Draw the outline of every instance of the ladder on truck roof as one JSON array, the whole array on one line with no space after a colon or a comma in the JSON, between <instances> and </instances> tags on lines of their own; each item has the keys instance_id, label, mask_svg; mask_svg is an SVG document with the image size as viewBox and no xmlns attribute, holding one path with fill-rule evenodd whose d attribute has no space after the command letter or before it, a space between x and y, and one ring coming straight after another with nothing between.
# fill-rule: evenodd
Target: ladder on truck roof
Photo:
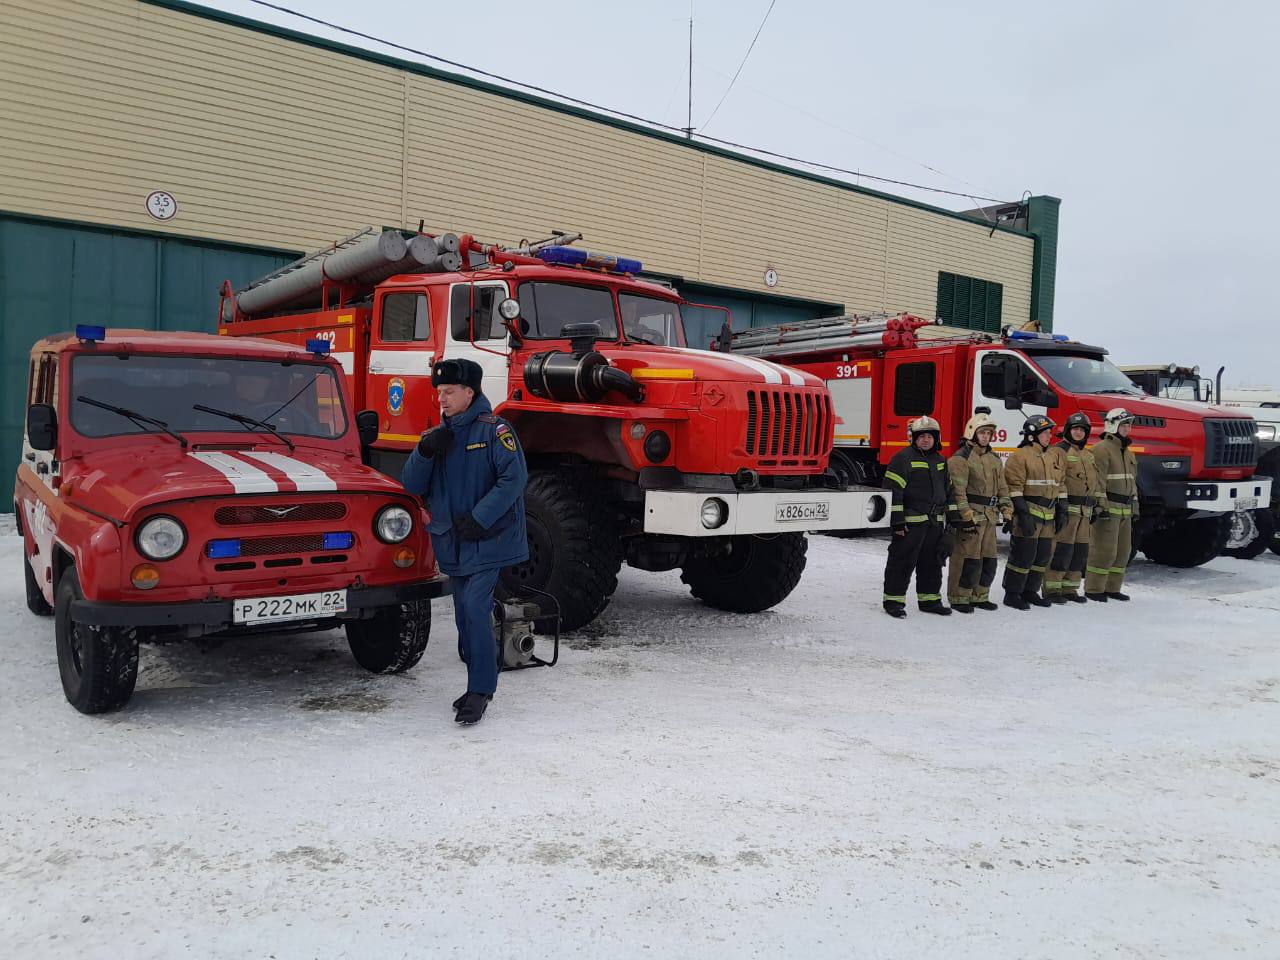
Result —
<instances>
[{"instance_id":1,"label":"ladder on truck roof","mask_svg":"<svg viewBox=\"0 0 1280 960\"><path fill-rule=\"evenodd\" d=\"M350 236L297 259L248 284L236 292L242 294L261 286L271 281L302 269L312 262L328 258L340 250L353 246L364 238L375 234L374 226L369 226Z\"/></svg>"},{"instance_id":2,"label":"ladder on truck roof","mask_svg":"<svg viewBox=\"0 0 1280 960\"><path fill-rule=\"evenodd\" d=\"M749 356L764 357L781 356L865 347L907 347L915 344L914 331L922 326L940 324L941 320L926 320L907 314L878 313L866 315L854 314L781 324L769 327L751 328L732 334L730 348L732 352Z\"/></svg>"}]
</instances>

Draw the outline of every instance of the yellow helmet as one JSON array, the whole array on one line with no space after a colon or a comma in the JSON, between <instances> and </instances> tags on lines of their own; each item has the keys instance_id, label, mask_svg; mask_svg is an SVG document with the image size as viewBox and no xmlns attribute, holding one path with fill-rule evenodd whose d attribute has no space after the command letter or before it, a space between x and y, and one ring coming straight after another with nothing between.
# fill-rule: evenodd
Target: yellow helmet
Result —
<instances>
[{"instance_id":1,"label":"yellow helmet","mask_svg":"<svg viewBox=\"0 0 1280 960\"><path fill-rule=\"evenodd\" d=\"M977 431L982 428L988 427L994 430L997 429L997 425L993 419L985 412L980 411L970 418L964 427L963 436L965 440L974 441Z\"/></svg>"}]
</instances>

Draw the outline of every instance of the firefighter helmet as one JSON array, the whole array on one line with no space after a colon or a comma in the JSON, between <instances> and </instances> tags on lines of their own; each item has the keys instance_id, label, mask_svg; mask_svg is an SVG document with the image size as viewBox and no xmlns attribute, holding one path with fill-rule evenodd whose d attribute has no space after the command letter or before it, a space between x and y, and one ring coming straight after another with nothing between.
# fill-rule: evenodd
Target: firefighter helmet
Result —
<instances>
[{"instance_id":1,"label":"firefighter helmet","mask_svg":"<svg viewBox=\"0 0 1280 960\"><path fill-rule=\"evenodd\" d=\"M909 442L914 442L916 436L922 433L932 433L936 443L940 443L940 426L934 418L926 415L909 421L907 428Z\"/></svg>"},{"instance_id":2,"label":"firefighter helmet","mask_svg":"<svg viewBox=\"0 0 1280 960\"><path fill-rule=\"evenodd\" d=\"M1120 426L1125 423L1132 423L1136 416L1124 408L1118 407L1108 411L1104 420L1103 434L1117 434Z\"/></svg>"},{"instance_id":3,"label":"firefighter helmet","mask_svg":"<svg viewBox=\"0 0 1280 960\"><path fill-rule=\"evenodd\" d=\"M963 438L970 441L974 440L979 429L986 428L997 429L997 425L993 419L985 412L980 411L974 414L967 422L964 428L963 434Z\"/></svg>"},{"instance_id":4,"label":"firefighter helmet","mask_svg":"<svg viewBox=\"0 0 1280 960\"><path fill-rule=\"evenodd\" d=\"M1082 412L1075 412L1065 422L1061 435L1067 440L1071 441L1070 433L1073 428L1079 426L1084 428L1085 432L1082 442L1087 442L1092 430L1092 426L1091 422L1086 414Z\"/></svg>"},{"instance_id":5,"label":"firefighter helmet","mask_svg":"<svg viewBox=\"0 0 1280 960\"><path fill-rule=\"evenodd\" d=\"M1048 417L1043 415L1034 415L1026 419L1022 428L1022 435L1025 440L1030 441L1043 431L1053 429L1055 425L1054 421Z\"/></svg>"}]
</instances>

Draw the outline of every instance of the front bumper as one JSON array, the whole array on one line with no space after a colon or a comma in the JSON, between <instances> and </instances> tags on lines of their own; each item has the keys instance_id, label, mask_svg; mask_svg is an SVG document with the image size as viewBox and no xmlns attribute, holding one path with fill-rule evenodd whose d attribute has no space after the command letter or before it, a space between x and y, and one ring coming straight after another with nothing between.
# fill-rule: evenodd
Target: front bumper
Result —
<instances>
[{"instance_id":1,"label":"front bumper","mask_svg":"<svg viewBox=\"0 0 1280 960\"><path fill-rule=\"evenodd\" d=\"M96 626L170 627L202 627L207 633L233 627L232 600L220 600L153 604L96 602L82 599L72 603L71 617L78 622ZM446 576L432 580L388 586L347 588L347 610L335 618L341 620L358 619L367 612L408 602L436 599L451 593L450 581ZM277 629L291 627L289 622L272 625Z\"/></svg>"},{"instance_id":2,"label":"front bumper","mask_svg":"<svg viewBox=\"0 0 1280 960\"><path fill-rule=\"evenodd\" d=\"M1202 481L1188 480L1163 482L1158 487L1165 507L1217 514L1230 513L1237 509L1239 501L1256 500L1255 508L1266 508L1270 502L1272 482L1271 477L1255 476L1244 480L1222 481Z\"/></svg>"},{"instance_id":3,"label":"front bumper","mask_svg":"<svg viewBox=\"0 0 1280 960\"><path fill-rule=\"evenodd\" d=\"M842 490L761 490L745 491L645 490L644 533L696 537L834 530L887 528L889 524L890 493L881 489L866 487L852 487ZM703 506L710 499L720 500L726 510L725 523L711 528L705 527L702 521Z\"/></svg>"}]
</instances>

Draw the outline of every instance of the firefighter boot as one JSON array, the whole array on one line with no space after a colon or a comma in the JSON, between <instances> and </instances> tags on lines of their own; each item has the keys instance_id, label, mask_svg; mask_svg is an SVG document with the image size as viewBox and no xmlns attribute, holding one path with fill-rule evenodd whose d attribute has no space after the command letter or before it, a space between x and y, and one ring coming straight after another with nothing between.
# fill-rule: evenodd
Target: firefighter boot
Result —
<instances>
[{"instance_id":1,"label":"firefighter boot","mask_svg":"<svg viewBox=\"0 0 1280 960\"><path fill-rule=\"evenodd\" d=\"M950 610L964 614L971 614L974 608L973 604L964 602L952 602Z\"/></svg>"},{"instance_id":2,"label":"firefighter boot","mask_svg":"<svg viewBox=\"0 0 1280 960\"><path fill-rule=\"evenodd\" d=\"M887 600L883 602L883 608L887 614L896 619L906 618L905 604L899 602Z\"/></svg>"},{"instance_id":3,"label":"firefighter boot","mask_svg":"<svg viewBox=\"0 0 1280 960\"><path fill-rule=\"evenodd\" d=\"M988 611L997 611L999 608L998 604L986 599L980 601L976 601L973 605L973 609Z\"/></svg>"},{"instance_id":4,"label":"firefighter boot","mask_svg":"<svg viewBox=\"0 0 1280 960\"><path fill-rule=\"evenodd\" d=\"M1025 611L1029 609L1029 604L1022 594L1006 593L1003 601L1004 605L1019 610Z\"/></svg>"},{"instance_id":5,"label":"firefighter boot","mask_svg":"<svg viewBox=\"0 0 1280 960\"><path fill-rule=\"evenodd\" d=\"M1041 597L1039 594L1027 592L1022 595L1023 600L1027 604L1039 607L1050 607L1054 605L1052 600Z\"/></svg>"},{"instance_id":6,"label":"firefighter boot","mask_svg":"<svg viewBox=\"0 0 1280 960\"><path fill-rule=\"evenodd\" d=\"M921 612L945 616L951 615L951 609L945 606L941 600L931 600L919 603L919 609Z\"/></svg>"},{"instance_id":7,"label":"firefighter boot","mask_svg":"<svg viewBox=\"0 0 1280 960\"><path fill-rule=\"evenodd\" d=\"M1099 602L1107 602L1108 598L1107 593L1086 593L1086 599Z\"/></svg>"},{"instance_id":8,"label":"firefighter boot","mask_svg":"<svg viewBox=\"0 0 1280 960\"><path fill-rule=\"evenodd\" d=\"M1123 601L1129 601L1130 599L1129 595L1119 591L1111 592L1110 591L1106 593L1106 597L1112 600Z\"/></svg>"},{"instance_id":9,"label":"firefighter boot","mask_svg":"<svg viewBox=\"0 0 1280 960\"><path fill-rule=\"evenodd\" d=\"M1063 595L1065 600L1077 603L1087 603L1087 597L1079 593L1073 592Z\"/></svg>"}]
</instances>

